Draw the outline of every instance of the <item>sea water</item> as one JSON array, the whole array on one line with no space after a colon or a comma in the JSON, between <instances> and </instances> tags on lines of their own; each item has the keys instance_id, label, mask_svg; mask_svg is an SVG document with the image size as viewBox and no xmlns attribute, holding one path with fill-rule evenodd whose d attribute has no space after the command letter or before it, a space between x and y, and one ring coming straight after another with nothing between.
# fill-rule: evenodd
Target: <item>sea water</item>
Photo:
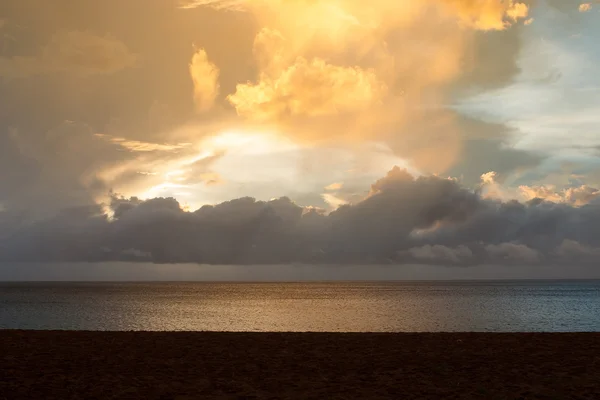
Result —
<instances>
[{"instance_id":1,"label":"sea water","mask_svg":"<svg viewBox=\"0 0 600 400\"><path fill-rule=\"evenodd\" d=\"M451 331L530 332L600 331L600 281L505 281L429 282L319 282L285 283L63 283L56 282L38 283L0 283L0 329L57 329L61 330L236 331L426 332Z\"/></svg>"}]
</instances>

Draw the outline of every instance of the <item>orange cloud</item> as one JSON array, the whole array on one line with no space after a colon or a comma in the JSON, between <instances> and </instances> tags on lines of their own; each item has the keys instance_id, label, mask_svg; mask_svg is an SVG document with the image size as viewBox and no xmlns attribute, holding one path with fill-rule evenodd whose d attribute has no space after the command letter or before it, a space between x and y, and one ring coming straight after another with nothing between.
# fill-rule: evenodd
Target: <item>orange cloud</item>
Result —
<instances>
[{"instance_id":1,"label":"orange cloud","mask_svg":"<svg viewBox=\"0 0 600 400\"><path fill-rule=\"evenodd\" d=\"M579 7L579 12L587 12L591 10L592 8L592 4L590 3L581 3Z\"/></svg>"},{"instance_id":2,"label":"orange cloud","mask_svg":"<svg viewBox=\"0 0 600 400\"><path fill-rule=\"evenodd\" d=\"M567 203L577 207L585 205L596 199L600 198L600 192L598 189L585 185L577 187L568 188L557 191L555 187L550 185L536 186L529 186L523 185L518 187L526 200L537 198L556 203Z\"/></svg>"},{"instance_id":3,"label":"orange cloud","mask_svg":"<svg viewBox=\"0 0 600 400\"><path fill-rule=\"evenodd\" d=\"M462 148L460 130L455 127L452 114L441 111L453 84L472 71L477 61L472 53L478 31L500 31L528 18L529 8L525 3L511 0L370 0L213 0L194 0L181 3L183 8L203 6L251 13L259 28L255 38L253 52L257 69L254 79L236 84L235 91L226 97L239 116L248 123L265 124L293 137L300 142L315 142L325 140L362 141L367 140L385 142L411 159L417 168L440 173L456 162ZM425 134L415 126L424 121L429 131ZM441 128L438 136L433 144L430 130ZM434 118L426 116L431 109L440 110Z\"/></svg>"},{"instance_id":4,"label":"orange cloud","mask_svg":"<svg viewBox=\"0 0 600 400\"><path fill-rule=\"evenodd\" d=\"M343 183L333 183L325 187L325 190L330 191L335 191L340 189L343 187Z\"/></svg>"},{"instance_id":5,"label":"orange cloud","mask_svg":"<svg viewBox=\"0 0 600 400\"><path fill-rule=\"evenodd\" d=\"M189 67L189 71L193 82L194 92L194 100L197 112L203 112L209 110L214 104L215 100L219 93L219 70L215 64L209 61L205 49L198 49L193 56Z\"/></svg>"},{"instance_id":6,"label":"orange cloud","mask_svg":"<svg viewBox=\"0 0 600 400\"><path fill-rule=\"evenodd\" d=\"M244 10L243 6L246 0L180 0L180 8L185 9L189 9L204 6L210 6L216 9L221 9L236 10L240 11Z\"/></svg>"},{"instance_id":7,"label":"orange cloud","mask_svg":"<svg viewBox=\"0 0 600 400\"><path fill-rule=\"evenodd\" d=\"M557 203L564 203L576 207L580 207L590 203L600 198L600 190L596 188L586 185L582 185L578 187L570 187L561 189L557 189L554 185L521 185L517 188L507 188L497 181L497 173L492 171L481 176L481 185L484 198L495 198L507 201L511 200L528 201L535 199L539 199L550 202Z\"/></svg>"},{"instance_id":8,"label":"orange cloud","mask_svg":"<svg viewBox=\"0 0 600 400\"><path fill-rule=\"evenodd\" d=\"M239 84L235 94L228 96L228 100L233 104L239 115L259 119L279 118L288 115L320 116L358 110L367 107L381 100L387 90L386 85L377 78L375 71L371 69L365 70L359 67L345 67L328 64L318 57L310 61L302 57L298 57L295 63L282 71L280 75L271 76L267 73L263 74L258 83Z\"/></svg>"},{"instance_id":9,"label":"orange cloud","mask_svg":"<svg viewBox=\"0 0 600 400\"><path fill-rule=\"evenodd\" d=\"M372 22L388 13L395 11L397 15L405 16L420 8L438 7L445 8L463 23L470 27L486 30L502 30L516 21L527 17L530 8L525 4L514 0L432 0L417 2L410 2L406 0L372 0L366 7L364 2L359 0L317 0L309 2L302 0L181 0L181 8L191 8L207 6L217 9L226 9L239 11L262 12L266 10L292 10L302 17L308 14L313 14L313 19L317 14L311 13L318 10L324 11L328 17L335 16L337 20L327 29L338 30L340 19L359 24L361 19ZM307 13L301 11L312 11ZM361 18L356 17L361 14Z\"/></svg>"},{"instance_id":10,"label":"orange cloud","mask_svg":"<svg viewBox=\"0 0 600 400\"><path fill-rule=\"evenodd\" d=\"M95 134L95 136L106 140L113 143L117 144L122 147L133 152L141 152L164 151L171 151L181 149L188 146L188 144L165 144L132 140L124 138L111 136L104 134Z\"/></svg>"},{"instance_id":11,"label":"orange cloud","mask_svg":"<svg viewBox=\"0 0 600 400\"><path fill-rule=\"evenodd\" d=\"M470 27L481 30L504 30L515 22L528 16L529 9L526 4L511 0L506 1L490 0L445 0L441 2L453 8L460 21Z\"/></svg>"}]
</instances>

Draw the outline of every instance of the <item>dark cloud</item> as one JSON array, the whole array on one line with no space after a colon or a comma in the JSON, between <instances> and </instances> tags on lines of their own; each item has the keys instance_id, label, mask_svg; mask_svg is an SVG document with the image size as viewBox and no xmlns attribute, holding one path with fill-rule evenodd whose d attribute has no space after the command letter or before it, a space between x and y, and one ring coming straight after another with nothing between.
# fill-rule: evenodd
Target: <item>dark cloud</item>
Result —
<instances>
[{"instance_id":1,"label":"dark cloud","mask_svg":"<svg viewBox=\"0 0 600 400\"><path fill-rule=\"evenodd\" d=\"M15 139L16 133L9 129L0 133L0 169L2 172L2 179L0 179L0 202L6 202L6 198L12 193L21 190L23 186L34 180L39 173L39 165L31 158L24 154Z\"/></svg>"},{"instance_id":2,"label":"dark cloud","mask_svg":"<svg viewBox=\"0 0 600 400\"><path fill-rule=\"evenodd\" d=\"M537 166L546 158L542 154L513 148L512 145L521 133L504 124L485 121L464 115L452 110L434 109L426 113L422 119L407 124L400 133L390 138L391 146L399 156L410 161L425 171L458 177L470 185L478 183L481 175L490 171L495 171L501 179L514 172L522 172Z\"/></svg>"},{"instance_id":3,"label":"dark cloud","mask_svg":"<svg viewBox=\"0 0 600 400\"><path fill-rule=\"evenodd\" d=\"M546 157L538 153L516 149L511 145L520 133L504 124L483 121L454 112L453 118L460 132L461 138L461 148L458 162L455 163L444 173L451 176L460 177L465 184L472 185L479 182L481 175L490 171L495 171L500 180L514 172L520 172L536 168Z\"/></svg>"},{"instance_id":4,"label":"dark cloud","mask_svg":"<svg viewBox=\"0 0 600 400\"><path fill-rule=\"evenodd\" d=\"M34 219L51 215L59 210L74 207L95 205L101 196L107 196L111 185L117 180L126 180L131 183L146 178L139 174L126 176L128 169L116 175L110 182L99 176L103 169L137 159L138 153L129 150L120 143L112 142L95 134L89 125L70 121L64 121L57 126L44 132L35 131L31 132L8 128L0 132L0 204L12 211L28 214ZM164 152L153 157L157 157L164 156Z\"/></svg>"},{"instance_id":5,"label":"dark cloud","mask_svg":"<svg viewBox=\"0 0 600 400\"><path fill-rule=\"evenodd\" d=\"M466 139L463 145L463 154L461 158L461 162L446 172L451 176L455 176L460 177L467 184L473 184L479 182L481 175L490 171L495 171L501 180L511 173L533 169L539 165L543 159L541 155L531 152L515 149L507 145L505 140L501 139Z\"/></svg>"},{"instance_id":6,"label":"dark cloud","mask_svg":"<svg viewBox=\"0 0 600 400\"><path fill-rule=\"evenodd\" d=\"M0 254L3 261L98 261L117 260L168 263L191 262L213 264L269 264L299 262L322 264L398 263L460 265L493 264L589 264L600 260L600 202L579 207L536 200L525 203L485 199L476 191L466 189L455 180L430 176L414 178L402 169L394 168L387 176L373 183L369 197L356 204L343 206L328 215L316 209L304 209L286 197L264 202L249 198L241 198L186 213L173 198L157 198L144 201L114 197L110 206L113 212L112 220L104 215L98 205L65 209L54 217L37 223L24 223L8 211L1 212L0 223L14 228L0 241Z\"/></svg>"},{"instance_id":7,"label":"dark cloud","mask_svg":"<svg viewBox=\"0 0 600 400\"><path fill-rule=\"evenodd\" d=\"M474 90L487 90L502 87L510 84L520 71L518 60L522 46L522 32L525 27L517 25L503 31L493 31L475 32L469 51L465 57L465 63L466 69L463 77L456 85L457 90L472 92Z\"/></svg>"},{"instance_id":8,"label":"dark cloud","mask_svg":"<svg viewBox=\"0 0 600 400\"><path fill-rule=\"evenodd\" d=\"M463 264L471 262L473 258L473 253L469 247L462 245L460 245L454 248L441 245L424 245L419 247L413 247L406 251L400 252L400 255L429 264Z\"/></svg>"}]
</instances>

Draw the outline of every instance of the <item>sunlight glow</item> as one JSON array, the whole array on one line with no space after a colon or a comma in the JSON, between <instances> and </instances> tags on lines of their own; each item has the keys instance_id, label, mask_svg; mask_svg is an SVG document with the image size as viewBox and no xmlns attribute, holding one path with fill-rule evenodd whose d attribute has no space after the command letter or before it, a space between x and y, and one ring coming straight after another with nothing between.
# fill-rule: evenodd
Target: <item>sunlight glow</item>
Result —
<instances>
[{"instance_id":1,"label":"sunlight glow","mask_svg":"<svg viewBox=\"0 0 600 400\"><path fill-rule=\"evenodd\" d=\"M156 197L160 197L164 196L164 192L163 194L160 193L168 189L184 189L189 188L189 185L185 185L168 182L163 183L159 184L152 187L138 197L142 199L150 199ZM170 194L175 196L175 192Z\"/></svg>"},{"instance_id":2,"label":"sunlight glow","mask_svg":"<svg viewBox=\"0 0 600 400\"><path fill-rule=\"evenodd\" d=\"M219 183L219 174L213 171L222 158L232 159L242 156L266 156L300 149L292 141L274 133L261 133L238 130L228 130L215 135L203 137L194 147L199 150L196 156L181 158L169 163L158 175L163 177L162 182L153 185L137 197L144 199L163 196L176 196L188 197L192 196L189 189L199 184L212 185ZM207 161L203 171L197 164L201 164L203 160ZM253 164L247 164L244 168L252 170Z\"/></svg>"},{"instance_id":3,"label":"sunlight glow","mask_svg":"<svg viewBox=\"0 0 600 400\"><path fill-rule=\"evenodd\" d=\"M212 149L213 153L221 151L250 155L267 154L281 151L294 150L299 147L293 144L290 140L273 133L261 133L238 131L226 131L217 135L209 137L199 145L204 148Z\"/></svg>"}]
</instances>

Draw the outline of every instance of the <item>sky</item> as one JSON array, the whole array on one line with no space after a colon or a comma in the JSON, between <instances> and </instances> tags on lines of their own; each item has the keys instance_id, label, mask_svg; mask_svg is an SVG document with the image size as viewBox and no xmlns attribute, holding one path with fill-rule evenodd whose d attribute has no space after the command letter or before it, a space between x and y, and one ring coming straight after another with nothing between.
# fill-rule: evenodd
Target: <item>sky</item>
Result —
<instances>
[{"instance_id":1,"label":"sky","mask_svg":"<svg viewBox=\"0 0 600 400\"><path fill-rule=\"evenodd\" d=\"M4 0L0 7L0 262L42 262L54 269L57 262L132 262L226 264L395 264L433 266L519 265L587 268L593 273L600 258L600 78L600 3L568 0L369 0L80 0Z\"/></svg>"}]
</instances>

